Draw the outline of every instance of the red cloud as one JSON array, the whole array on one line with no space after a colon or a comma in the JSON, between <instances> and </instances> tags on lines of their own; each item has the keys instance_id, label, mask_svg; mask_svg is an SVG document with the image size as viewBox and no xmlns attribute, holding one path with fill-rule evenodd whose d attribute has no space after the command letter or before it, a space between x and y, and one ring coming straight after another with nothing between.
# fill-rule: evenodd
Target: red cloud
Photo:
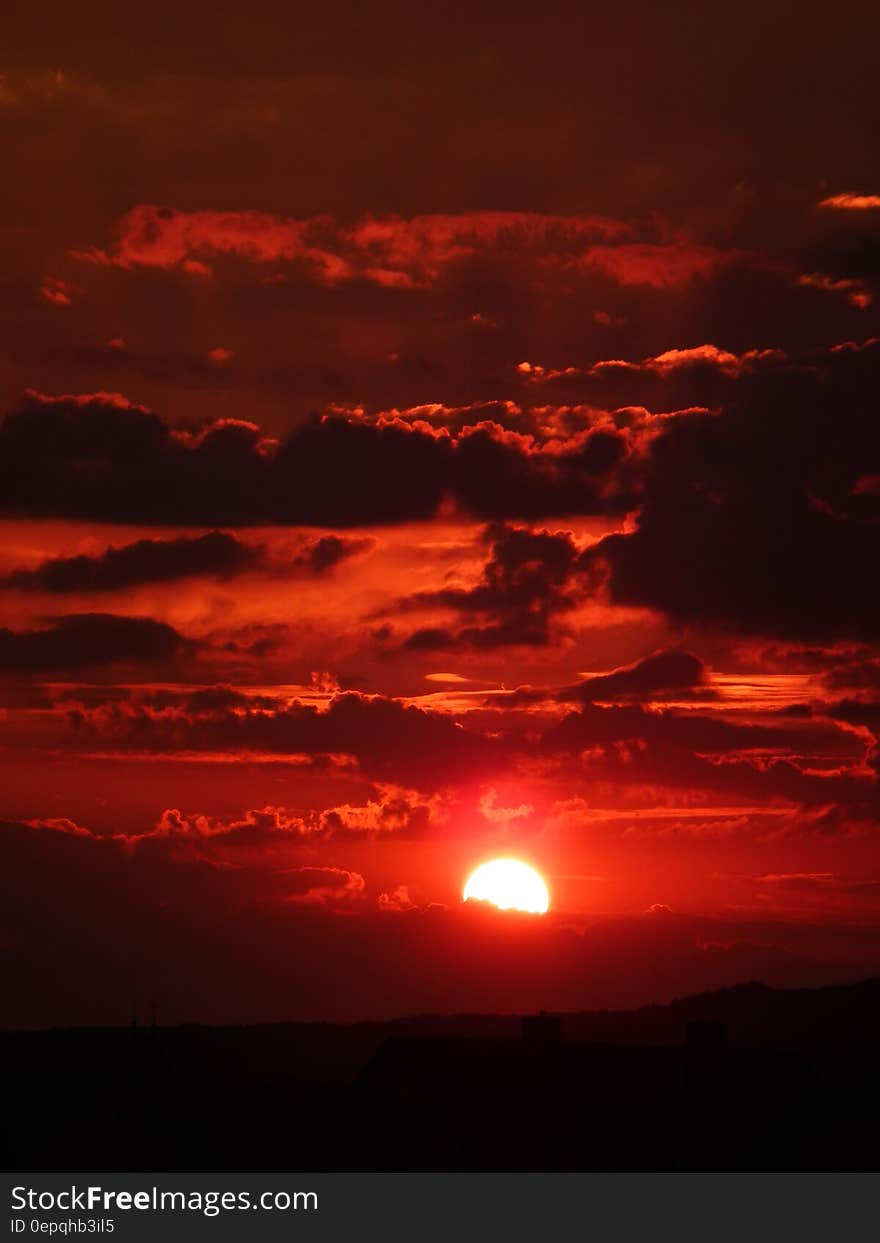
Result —
<instances>
[{"instance_id":1,"label":"red cloud","mask_svg":"<svg viewBox=\"0 0 880 1243\"><path fill-rule=\"evenodd\" d=\"M307 837L310 831L302 818L290 815L283 808L267 806L258 810L248 810L240 820L230 821L214 820L202 814L186 817L176 808L164 810L154 831L135 838L125 838L128 842L162 838L187 837L207 839L219 837L229 840L249 838L258 839L277 834Z\"/></svg>"},{"instance_id":2,"label":"red cloud","mask_svg":"<svg viewBox=\"0 0 880 1243\"><path fill-rule=\"evenodd\" d=\"M520 256L523 252L576 253L586 240L619 238L629 231L621 222L590 216L559 216L525 212L497 211L428 215L411 218L366 219L343 235L357 253L374 261L364 268L364 274L382 284L396 284L404 276L415 284L429 283L437 277L444 266L482 250L493 248L512 251Z\"/></svg>"},{"instance_id":3,"label":"red cloud","mask_svg":"<svg viewBox=\"0 0 880 1243\"><path fill-rule=\"evenodd\" d=\"M82 292L78 286L59 278L47 277L40 288L40 298L45 301L58 306L66 307L71 306L75 295Z\"/></svg>"},{"instance_id":4,"label":"red cloud","mask_svg":"<svg viewBox=\"0 0 880 1243\"><path fill-rule=\"evenodd\" d=\"M800 276L797 283L802 286L813 288L828 292L845 294L850 304L859 309L866 309L873 303L873 297L864 281L848 278L835 278L825 273L817 272L811 272Z\"/></svg>"},{"instance_id":5,"label":"red cloud","mask_svg":"<svg viewBox=\"0 0 880 1243\"><path fill-rule=\"evenodd\" d=\"M599 271L623 285L646 285L661 289L679 285L699 276L710 276L735 256L711 246L680 239L659 242L635 240L632 225L599 216L569 216L512 211L491 211L364 218L346 227L325 216L296 219L255 211L180 211L143 203L122 217L114 248L71 252L75 258L108 266L177 268L202 276L212 273L205 260L218 255L235 255L256 263L296 262L304 264L312 279L327 286L358 278L389 288L424 288L433 285L448 266L482 252L513 256L519 265L526 258L582 271Z\"/></svg>"},{"instance_id":6,"label":"red cloud","mask_svg":"<svg viewBox=\"0 0 880 1243\"><path fill-rule=\"evenodd\" d=\"M345 836L373 838L381 836L410 837L423 836L432 829L445 823L449 814L441 797L424 798L415 793L393 785L380 785L379 798L360 805L345 804L323 811L318 818L317 833L324 838Z\"/></svg>"},{"instance_id":7,"label":"red cloud","mask_svg":"<svg viewBox=\"0 0 880 1243\"><path fill-rule=\"evenodd\" d=\"M380 911L395 912L414 910L415 906L410 896L409 890L406 885L399 885L393 891L380 893L377 904Z\"/></svg>"},{"instance_id":8,"label":"red cloud","mask_svg":"<svg viewBox=\"0 0 880 1243\"><path fill-rule=\"evenodd\" d=\"M61 817L59 818L45 818L28 820L24 822L29 828L64 834L77 837L90 839L94 836L89 829L79 825L69 818Z\"/></svg>"},{"instance_id":9,"label":"red cloud","mask_svg":"<svg viewBox=\"0 0 880 1243\"><path fill-rule=\"evenodd\" d=\"M829 196L820 201L819 207L843 210L869 210L880 209L880 195L870 194L869 195L848 192Z\"/></svg>"},{"instance_id":10,"label":"red cloud","mask_svg":"<svg viewBox=\"0 0 880 1243\"><path fill-rule=\"evenodd\" d=\"M632 242L617 246L599 245L589 247L578 260L578 267L598 270L623 285L640 285L663 289L685 284L696 277L708 278L734 259L734 253L721 251L712 246L684 241L663 244Z\"/></svg>"},{"instance_id":11,"label":"red cloud","mask_svg":"<svg viewBox=\"0 0 880 1243\"><path fill-rule=\"evenodd\" d=\"M98 263L127 267L136 266L174 267L202 254L239 254L260 263L301 257L306 248L304 239L307 222L287 219L256 211L203 211L183 212L151 205L138 205L121 218L117 243L112 252L97 250L76 253L75 257Z\"/></svg>"},{"instance_id":12,"label":"red cloud","mask_svg":"<svg viewBox=\"0 0 880 1243\"><path fill-rule=\"evenodd\" d=\"M290 866L290 847L310 831L303 821L279 808L267 807L257 811L249 811L238 821L217 821L203 815L185 817L176 808L164 811L155 829L140 835L102 837L68 819L47 819L26 821L27 827L91 841L97 849L123 855L149 850L170 861L211 864L228 874L230 868L260 869L264 876L273 875L278 884L274 886L283 902L312 905L338 905L362 898L366 882L360 873L333 866ZM278 845L289 847L286 854Z\"/></svg>"},{"instance_id":13,"label":"red cloud","mask_svg":"<svg viewBox=\"0 0 880 1243\"><path fill-rule=\"evenodd\" d=\"M287 875L288 889L286 901L299 904L320 904L327 905L350 901L362 897L365 887L364 877L359 873L334 867L304 867L291 870Z\"/></svg>"},{"instance_id":14,"label":"red cloud","mask_svg":"<svg viewBox=\"0 0 880 1243\"><path fill-rule=\"evenodd\" d=\"M651 373L663 377L685 369L700 366L712 367L729 378L735 378L754 369L762 363L783 361L786 357L783 351L774 348L752 349L737 354L710 343L705 343L699 346L669 349L657 355L647 357L637 362L617 358L601 360L587 367L570 366L558 370L524 361L517 365L517 371L526 381L539 383L581 377L595 377L614 372Z\"/></svg>"}]
</instances>

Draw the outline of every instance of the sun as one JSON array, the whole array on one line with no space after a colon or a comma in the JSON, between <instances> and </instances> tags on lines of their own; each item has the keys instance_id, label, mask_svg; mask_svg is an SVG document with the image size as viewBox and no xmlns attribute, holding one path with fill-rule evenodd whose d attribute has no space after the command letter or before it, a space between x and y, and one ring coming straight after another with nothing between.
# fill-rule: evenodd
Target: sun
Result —
<instances>
[{"instance_id":1,"label":"sun","mask_svg":"<svg viewBox=\"0 0 880 1243\"><path fill-rule=\"evenodd\" d=\"M463 891L463 900L475 899L486 901L501 909L511 909L533 913L544 914L549 908L549 891L541 875L532 867L518 860L510 858L500 858L486 862L475 869L468 878Z\"/></svg>"}]
</instances>

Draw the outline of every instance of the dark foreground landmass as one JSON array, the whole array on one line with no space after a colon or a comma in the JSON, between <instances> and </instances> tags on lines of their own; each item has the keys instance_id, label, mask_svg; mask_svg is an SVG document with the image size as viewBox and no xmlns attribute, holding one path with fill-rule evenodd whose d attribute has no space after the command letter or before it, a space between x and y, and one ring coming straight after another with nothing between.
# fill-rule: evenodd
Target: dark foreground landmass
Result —
<instances>
[{"instance_id":1,"label":"dark foreground landmass","mask_svg":"<svg viewBox=\"0 0 880 1243\"><path fill-rule=\"evenodd\" d=\"M0 1033L4 1102L0 1165L11 1170L432 1170L551 1169L875 1170L879 1164L876 1125L880 1103L880 979L823 989L779 990L751 983L635 1011L523 1017L492 1015L420 1016L380 1023L102 1028Z\"/></svg>"}]
</instances>

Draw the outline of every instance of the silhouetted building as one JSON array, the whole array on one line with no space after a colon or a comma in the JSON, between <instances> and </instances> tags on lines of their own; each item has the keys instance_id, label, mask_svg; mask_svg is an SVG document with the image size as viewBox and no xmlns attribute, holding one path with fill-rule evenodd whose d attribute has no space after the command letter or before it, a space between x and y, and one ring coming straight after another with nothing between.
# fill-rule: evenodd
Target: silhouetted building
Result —
<instances>
[{"instance_id":1,"label":"silhouetted building","mask_svg":"<svg viewBox=\"0 0 880 1243\"><path fill-rule=\"evenodd\" d=\"M154 1027L149 1020L116 1028L0 1032L0 1154L7 1169L204 1170L336 1169L415 1170L875 1170L877 1160L876 1121L880 1108L880 980L826 989L776 990L752 983L633 1011L516 1017L511 1015L416 1016L385 1023Z\"/></svg>"},{"instance_id":2,"label":"silhouetted building","mask_svg":"<svg viewBox=\"0 0 880 1243\"><path fill-rule=\"evenodd\" d=\"M703 1031L696 1040L697 1047L614 1045L561 1042L558 1019L528 1015L521 1041L392 1037L382 1046L356 1086L329 1155L331 1168L367 1170L652 1170L757 1168L803 1169L813 1076L801 1056L775 1051L723 1051L723 1033Z\"/></svg>"}]
</instances>

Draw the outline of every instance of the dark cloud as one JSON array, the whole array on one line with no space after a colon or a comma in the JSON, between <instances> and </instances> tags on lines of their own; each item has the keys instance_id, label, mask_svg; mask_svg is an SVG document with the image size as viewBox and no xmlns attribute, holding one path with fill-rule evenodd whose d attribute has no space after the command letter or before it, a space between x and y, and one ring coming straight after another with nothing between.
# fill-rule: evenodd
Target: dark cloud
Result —
<instances>
[{"instance_id":1,"label":"dark cloud","mask_svg":"<svg viewBox=\"0 0 880 1243\"><path fill-rule=\"evenodd\" d=\"M640 791L692 790L739 801L776 802L817 809L838 808L825 830L877 813L877 784L863 768L871 740L821 715L772 715L753 721L694 711L656 710L637 704L606 706L591 703L561 719L497 708L465 717L463 723L443 713L349 692L336 696L325 710L295 701L266 710L244 703L212 709L201 701L184 710L181 700L170 707L135 700L70 711L75 745L107 751L222 752L232 755L310 756L320 763L330 756L352 756L363 774L392 786L366 804L340 805L324 812L318 819L300 816L300 832L317 840L333 837L421 836L446 820L445 812L411 790L459 789L503 772L529 774L541 770L555 785L587 782L592 789L623 791L626 798Z\"/></svg>"},{"instance_id":2,"label":"dark cloud","mask_svg":"<svg viewBox=\"0 0 880 1243\"><path fill-rule=\"evenodd\" d=\"M608 706L589 704L578 712L570 713L557 725L551 727L544 736L544 746L552 748L583 750L625 742L656 744L663 747L678 747L694 753L730 755L753 752L762 755L774 752L795 755L815 750L833 755L859 757L865 745L846 731L812 718L781 718L782 722L743 723L695 711L653 710L640 705Z\"/></svg>"},{"instance_id":3,"label":"dark cloud","mask_svg":"<svg viewBox=\"0 0 880 1243\"><path fill-rule=\"evenodd\" d=\"M639 698L672 693L685 694L699 692L706 679L706 671L702 661L694 655L686 651L664 650L653 654L628 666L584 680L573 690L577 697L586 700L611 700L621 698Z\"/></svg>"},{"instance_id":4,"label":"dark cloud","mask_svg":"<svg viewBox=\"0 0 880 1243\"><path fill-rule=\"evenodd\" d=\"M58 703L83 709L105 708L111 706L135 705L163 710L178 709L193 715L239 707L260 709L277 707L282 697L272 695L252 694L227 685L215 685L202 688L138 686L134 687L108 683L71 685L53 688L35 683L24 684L18 683L13 688L24 696L35 695L34 706L47 706Z\"/></svg>"},{"instance_id":5,"label":"dark cloud","mask_svg":"<svg viewBox=\"0 0 880 1243\"><path fill-rule=\"evenodd\" d=\"M818 895L855 893L869 898L880 898L880 881L857 879L836 873L794 873L768 874L751 878L758 884L792 892L811 892Z\"/></svg>"},{"instance_id":6,"label":"dark cloud","mask_svg":"<svg viewBox=\"0 0 880 1243\"><path fill-rule=\"evenodd\" d=\"M15 570L0 581L0 586L57 593L124 590L145 583L164 582L200 575L228 576L258 567L262 563L263 549L243 543L232 534L215 531L198 537L181 537L169 540L145 539L120 547L111 547L101 554L51 558L31 570Z\"/></svg>"},{"instance_id":7,"label":"dark cloud","mask_svg":"<svg viewBox=\"0 0 880 1243\"><path fill-rule=\"evenodd\" d=\"M569 511L594 512L623 507L633 499L618 472L626 451L621 432L600 429L574 439L569 449L541 449L526 437L508 436L497 423L471 427L455 437L398 419L370 421L355 417L313 418L291 432L280 445L268 441L254 424L226 418L192 432L174 430L155 414L116 395L49 398L32 395L0 425L2 508L9 515L78 517L107 521L171 524L258 524L350 526L431 518L446 495L452 495L477 516L535 515Z\"/></svg>"},{"instance_id":8,"label":"dark cloud","mask_svg":"<svg viewBox=\"0 0 880 1243\"><path fill-rule=\"evenodd\" d=\"M247 693L230 686L217 685L198 689L177 690L167 689L145 689L135 692L123 691L121 698L130 699L136 704L158 709L179 708L186 713L196 715L240 708L252 710L274 709L279 706L280 697L267 694ZM82 689L77 687L66 696L69 700L89 704L88 696L83 702ZM98 693L102 702L109 702L106 688L101 688Z\"/></svg>"},{"instance_id":9,"label":"dark cloud","mask_svg":"<svg viewBox=\"0 0 880 1243\"><path fill-rule=\"evenodd\" d=\"M856 726L863 726L880 736L880 698L866 699L843 699L825 708L825 713L832 719Z\"/></svg>"},{"instance_id":10,"label":"dark cloud","mask_svg":"<svg viewBox=\"0 0 880 1243\"><path fill-rule=\"evenodd\" d=\"M85 517L103 521L210 524L215 521L252 521L263 512L260 491L266 481L261 437L254 425L225 419L193 435L174 432L156 415L115 395L100 394L71 398L29 397L19 410L7 416L0 429L3 463L1 470L5 512L23 515Z\"/></svg>"},{"instance_id":11,"label":"dark cloud","mask_svg":"<svg viewBox=\"0 0 880 1243\"><path fill-rule=\"evenodd\" d=\"M838 197L862 202L857 206L839 206L837 211L824 212L820 218L820 230L809 246L807 257L809 264L823 273L849 296L867 298L869 304L880 289L880 213L870 203L871 196L842 195Z\"/></svg>"},{"instance_id":12,"label":"dark cloud","mask_svg":"<svg viewBox=\"0 0 880 1243\"><path fill-rule=\"evenodd\" d=\"M864 820L877 815L878 783L851 766L865 759L866 742L830 725L792 720L782 724L743 724L692 712L650 711L638 705L607 707L588 705L545 731L539 746L549 758L569 752L575 756L575 770L592 784L607 783L614 787L697 790L727 797L773 802L778 799L801 807L834 808L839 814L828 821L826 832L848 830L847 817ZM809 757L816 752L838 757L841 767L823 774L812 770Z\"/></svg>"},{"instance_id":13,"label":"dark cloud","mask_svg":"<svg viewBox=\"0 0 880 1243\"><path fill-rule=\"evenodd\" d=\"M480 619L478 625L465 625L454 631L431 627L415 631L406 642L407 649L419 651L441 650L455 646L489 648L512 644L546 644L551 640L557 620L576 605L578 596L574 573L582 556L569 533L531 530L500 525L488 529L491 552L479 582L470 588L451 587L414 596L403 602L403 607L428 608L438 606Z\"/></svg>"},{"instance_id":14,"label":"dark cloud","mask_svg":"<svg viewBox=\"0 0 880 1243\"><path fill-rule=\"evenodd\" d=\"M876 347L844 361L836 359L825 375L749 380L738 403L718 413L696 413L675 418L654 445L646 474L644 500L634 532L609 536L592 550L587 559L607 570L609 597L613 603L653 607L680 621L801 639L876 639L880 601L877 575L872 573L880 514L875 497L858 486L880 458L880 435L872 396L880 355Z\"/></svg>"},{"instance_id":15,"label":"dark cloud","mask_svg":"<svg viewBox=\"0 0 880 1243\"><path fill-rule=\"evenodd\" d=\"M844 689L856 691L873 691L880 692L880 659L869 659L863 660L855 659L840 663L826 672L823 679L824 685L831 691Z\"/></svg>"},{"instance_id":16,"label":"dark cloud","mask_svg":"<svg viewBox=\"0 0 880 1243\"><path fill-rule=\"evenodd\" d=\"M291 557L279 556L271 560L264 545L246 542L227 532L214 531L200 536L182 536L171 539L144 539L118 547L110 547L101 554L49 558L32 569L16 569L0 580L0 588L58 593L123 591L143 584L169 582L186 578L209 575L221 579L256 570L317 576L328 574L344 561L370 549L374 545L371 539L331 535L305 541Z\"/></svg>"},{"instance_id":17,"label":"dark cloud","mask_svg":"<svg viewBox=\"0 0 880 1243\"><path fill-rule=\"evenodd\" d=\"M496 749L488 739L464 729L456 719L388 698L345 692L333 697L326 710L295 700L273 711L221 709L188 717L176 710L163 714L141 706L112 704L101 710L73 710L70 719L82 742L163 751L179 749L196 751L261 752L283 755L353 755L373 777L387 778L416 786L444 784L447 780L476 776L489 766Z\"/></svg>"},{"instance_id":18,"label":"dark cloud","mask_svg":"<svg viewBox=\"0 0 880 1243\"><path fill-rule=\"evenodd\" d=\"M571 440L568 446L561 440L552 451L542 451L516 436L506 435L498 425L488 424L467 429L456 442L452 479L453 492L471 513L485 518L530 517L571 513L619 512L633 503L633 493L624 468L628 447L624 433L612 426L599 427Z\"/></svg>"},{"instance_id":19,"label":"dark cloud","mask_svg":"<svg viewBox=\"0 0 880 1243\"><path fill-rule=\"evenodd\" d=\"M871 577L864 572L878 518L878 493L869 484L880 456L871 404L880 348L870 344L827 351L777 366L775 350L736 354L710 347L670 349L648 361L651 377L665 386L669 376L703 377L689 392L667 393L677 414L659 418L641 406L618 406L611 415L582 404L522 409L500 402L493 418L439 406L373 415L356 408L309 419L276 442L251 423L227 418L192 429L175 429L147 409L110 394L49 398L33 395L0 426L2 503L6 513L148 523L352 526L430 519L450 499L476 517L493 519L638 511L636 530L607 538L588 560L598 571L609 566L611 601L655 607L682 621L706 621L795 638L872 635ZM320 545L307 569L318 572L343 549L333 542ZM807 606L812 574L822 585L822 609ZM616 376L642 375L647 365L607 364ZM703 384L706 375L723 378L724 391L714 392Z\"/></svg>"},{"instance_id":20,"label":"dark cloud","mask_svg":"<svg viewBox=\"0 0 880 1243\"><path fill-rule=\"evenodd\" d=\"M372 548L374 543L371 539L347 537L336 535L327 535L307 544L293 559L292 568L316 575L329 573L344 561Z\"/></svg>"},{"instance_id":21,"label":"dark cloud","mask_svg":"<svg viewBox=\"0 0 880 1243\"><path fill-rule=\"evenodd\" d=\"M147 618L91 613L59 618L43 629L16 632L0 628L0 669L13 672L73 672L84 669L120 665L163 665L194 651L194 645L166 623Z\"/></svg>"}]
</instances>

